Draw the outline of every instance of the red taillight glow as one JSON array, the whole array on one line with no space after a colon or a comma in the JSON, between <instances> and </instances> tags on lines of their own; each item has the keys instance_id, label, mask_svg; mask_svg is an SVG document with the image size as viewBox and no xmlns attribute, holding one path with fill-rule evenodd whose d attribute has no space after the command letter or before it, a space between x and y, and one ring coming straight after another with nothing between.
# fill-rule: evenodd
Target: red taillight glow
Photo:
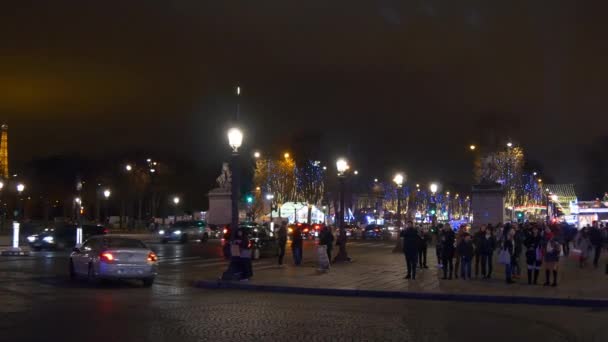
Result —
<instances>
[{"instance_id":1,"label":"red taillight glow","mask_svg":"<svg viewBox=\"0 0 608 342\"><path fill-rule=\"evenodd\" d=\"M297 226L302 226L302 223L297 223Z\"/></svg>"},{"instance_id":2,"label":"red taillight glow","mask_svg":"<svg viewBox=\"0 0 608 342\"><path fill-rule=\"evenodd\" d=\"M223 234L227 234L228 230L227 229L223 229Z\"/></svg>"},{"instance_id":3,"label":"red taillight glow","mask_svg":"<svg viewBox=\"0 0 608 342\"><path fill-rule=\"evenodd\" d=\"M148 255L147 260L151 262L156 262L157 260L157 255L155 253L151 252Z\"/></svg>"},{"instance_id":4,"label":"red taillight glow","mask_svg":"<svg viewBox=\"0 0 608 342\"><path fill-rule=\"evenodd\" d=\"M305 232L303 233L308 233L309 231L308 227L307 229L306 227L303 231Z\"/></svg>"},{"instance_id":5,"label":"red taillight glow","mask_svg":"<svg viewBox=\"0 0 608 342\"><path fill-rule=\"evenodd\" d=\"M108 252L104 252L100 254L100 259L101 261L110 262L114 261L114 255Z\"/></svg>"},{"instance_id":6,"label":"red taillight glow","mask_svg":"<svg viewBox=\"0 0 608 342\"><path fill-rule=\"evenodd\" d=\"M104 229L103 232L104 234L108 234L109 232L109 230L108 229Z\"/></svg>"}]
</instances>

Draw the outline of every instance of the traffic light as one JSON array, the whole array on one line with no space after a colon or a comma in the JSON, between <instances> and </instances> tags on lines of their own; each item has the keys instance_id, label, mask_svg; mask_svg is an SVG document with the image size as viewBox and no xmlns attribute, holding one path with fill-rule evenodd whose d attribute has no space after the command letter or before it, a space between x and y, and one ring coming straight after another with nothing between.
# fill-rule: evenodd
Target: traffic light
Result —
<instances>
[{"instance_id":1,"label":"traffic light","mask_svg":"<svg viewBox=\"0 0 608 342\"><path fill-rule=\"evenodd\" d=\"M253 203L253 197L252 195L248 195L246 198L246 202L250 204Z\"/></svg>"}]
</instances>

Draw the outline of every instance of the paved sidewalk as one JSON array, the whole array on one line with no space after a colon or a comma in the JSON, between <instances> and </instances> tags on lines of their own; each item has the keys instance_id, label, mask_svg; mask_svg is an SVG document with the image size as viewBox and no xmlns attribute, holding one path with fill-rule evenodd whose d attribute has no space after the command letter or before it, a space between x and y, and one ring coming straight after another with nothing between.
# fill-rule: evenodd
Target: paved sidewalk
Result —
<instances>
[{"instance_id":1,"label":"paved sidewalk","mask_svg":"<svg viewBox=\"0 0 608 342\"><path fill-rule=\"evenodd\" d=\"M354 254L352 263L333 265L328 273L319 273L316 269L315 261L311 259L305 260L304 266L296 267L291 265L256 271L254 262L254 277L246 284L251 284L250 288L260 285L279 287L291 287L321 289L346 290L345 296L353 290L417 293L426 296L434 294L448 298L452 295L473 296L528 297L560 299L593 300L605 300L608 306L608 277L605 273L606 255L602 255L601 266L597 270L590 266L581 270L573 259L561 258L557 287L533 286L528 285L525 260L521 260L522 278L515 284L509 285L505 283L504 266L495 263L492 280L477 279L467 280L458 279L448 280L441 280L442 270L438 268L434 248L428 250L428 269L418 270L416 280L405 280L405 262L403 254L384 249L375 253L373 258L358 258ZM207 279L206 284L197 284L202 287L212 287L213 279ZM539 284L544 284L544 269L539 276Z\"/></svg>"}]
</instances>

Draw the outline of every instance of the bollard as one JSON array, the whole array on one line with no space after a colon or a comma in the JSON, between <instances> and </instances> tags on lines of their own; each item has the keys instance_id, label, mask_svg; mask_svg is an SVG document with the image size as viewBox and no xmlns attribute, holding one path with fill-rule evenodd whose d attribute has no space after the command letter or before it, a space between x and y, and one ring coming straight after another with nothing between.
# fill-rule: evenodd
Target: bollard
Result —
<instances>
[{"instance_id":1,"label":"bollard","mask_svg":"<svg viewBox=\"0 0 608 342\"><path fill-rule=\"evenodd\" d=\"M16 221L14 221L13 224L13 231L12 248L15 249L19 249L19 239L20 223Z\"/></svg>"}]
</instances>

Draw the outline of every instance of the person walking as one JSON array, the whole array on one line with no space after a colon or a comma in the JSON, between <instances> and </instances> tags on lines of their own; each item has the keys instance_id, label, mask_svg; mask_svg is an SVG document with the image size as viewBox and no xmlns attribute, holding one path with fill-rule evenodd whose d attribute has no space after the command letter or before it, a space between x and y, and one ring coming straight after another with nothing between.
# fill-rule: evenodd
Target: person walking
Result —
<instances>
[{"instance_id":1,"label":"person walking","mask_svg":"<svg viewBox=\"0 0 608 342\"><path fill-rule=\"evenodd\" d=\"M555 238L549 227L548 226L545 230L544 242L543 243L545 251L544 254L545 276L545 281L544 286L548 286L550 285L554 287L557 286L558 265L561 249L561 245ZM552 272L554 282L550 283L550 276Z\"/></svg>"},{"instance_id":2,"label":"person walking","mask_svg":"<svg viewBox=\"0 0 608 342\"><path fill-rule=\"evenodd\" d=\"M586 265L586 262L593 247L590 239L589 228L584 226L577 235L574 242L574 247L580 250L579 263L579 267L583 269Z\"/></svg>"},{"instance_id":3,"label":"person walking","mask_svg":"<svg viewBox=\"0 0 608 342\"><path fill-rule=\"evenodd\" d=\"M427 263L427 251L428 245L432 239L430 234L427 228L418 228L419 234L418 258L419 268L424 269L428 268Z\"/></svg>"},{"instance_id":4,"label":"person walking","mask_svg":"<svg viewBox=\"0 0 608 342\"><path fill-rule=\"evenodd\" d=\"M574 227L566 223L563 223L562 227L563 245L564 256L569 256L570 250L570 245L576 238L578 234L576 233L578 233Z\"/></svg>"},{"instance_id":5,"label":"person walking","mask_svg":"<svg viewBox=\"0 0 608 342\"><path fill-rule=\"evenodd\" d=\"M455 243L455 234L450 225L451 224L446 224L443 226L442 237L442 253L443 275L443 279L447 279L451 280L453 275L453 259L454 255Z\"/></svg>"},{"instance_id":6,"label":"person walking","mask_svg":"<svg viewBox=\"0 0 608 342\"><path fill-rule=\"evenodd\" d=\"M419 234L410 220L405 229L401 231L400 236L403 240L403 250L405 257L407 268L407 273L405 279L415 280L416 276L417 257L418 257Z\"/></svg>"},{"instance_id":7,"label":"person walking","mask_svg":"<svg viewBox=\"0 0 608 342\"><path fill-rule=\"evenodd\" d=\"M461 278L464 280L471 279L471 264L474 252L474 248L470 233L464 233L463 237L461 241L457 246L458 254L461 259Z\"/></svg>"},{"instance_id":8,"label":"person walking","mask_svg":"<svg viewBox=\"0 0 608 342\"><path fill-rule=\"evenodd\" d=\"M303 241L301 228L297 225L294 225L292 236L292 251L295 265L300 267L302 260L302 254Z\"/></svg>"},{"instance_id":9,"label":"person walking","mask_svg":"<svg viewBox=\"0 0 608 342\"><path fill-rule=\"evenodd\" d=\"M326 246L326 250L330 265L331 264L332 250L333 245L334 237L331 231L327 226L323 226L323 227L320 233L319 240L319 244L322 245Z\"/></svg>"},{"instance_id":10,"label":"person walking","mask_svg":"<svg viewBox=\"0 0 608 342\"><path fill-rule=\"evenodd\" d=\"M247 281L253 276L252 261L251 263L252 253L252 243L249 236L249 228L241 227L237 232L237 240L241 241L239 246L240 252L241 276L241 281Z\"/></svg>"},{"instance_id":11,"label":"person walking","mask_svg":"<svg viewBox=\"0 0 608 342\"><path fill-rule=\"evenodd\" d=\"M281 266L283 265L283 261L285 253L287 240L287 222L283 221L280 226L277 232L277 238L279 251L278 252L278 265Z\"/></svg>"},{"instance_id":12,"label":"person walking","mask_svg":"<svg viewBox=\"0 0 608 342\"><path fill-rule=\"evenodd\" d=\"M541 238L538 227L533 226L530 233L526 237L524 244L526 249L526 260L527 268L528 284L531 285L533 284L536 285L538 281L538 277L542 263L543 255L542 257Z\"/></svg>"},{"instance_id":13,"label":"person walking","mask_svg":"<svg viewBox=\"0 0 608 342\"><path fill-rule=\"evenodd\" d=\"M602 236L602 232L599 227L597 221L593 221L593 226L590 231L590 237L591 245L592 243L594 249L594 253L593 264L596 269L598 266L600 256L603 240Z\"/></svg>"}]
</instances>

